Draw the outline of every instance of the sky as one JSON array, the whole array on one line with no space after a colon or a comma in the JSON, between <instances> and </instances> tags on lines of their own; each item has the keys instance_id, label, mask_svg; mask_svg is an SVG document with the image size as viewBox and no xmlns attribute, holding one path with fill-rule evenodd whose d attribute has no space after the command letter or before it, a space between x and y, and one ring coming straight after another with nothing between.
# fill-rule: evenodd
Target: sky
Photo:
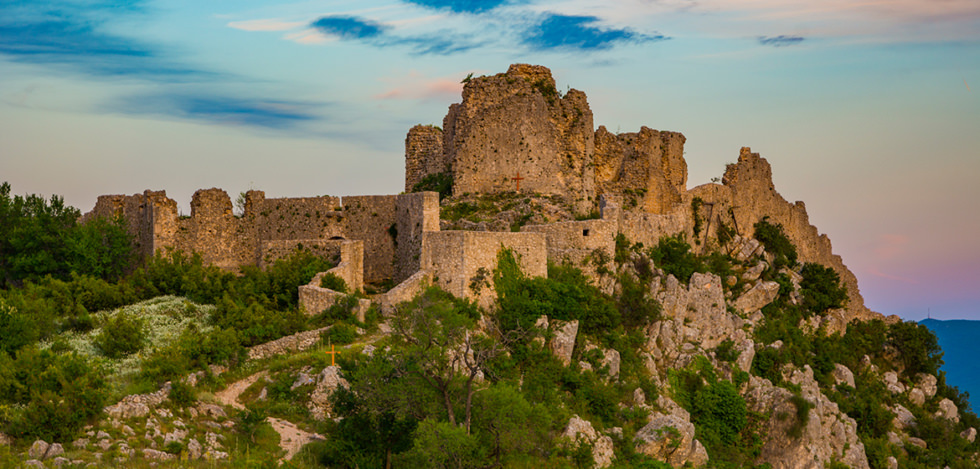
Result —
<instances>
[{"instance_id":1,"label":"sky","mask_svg":"<svg viewBox=\"0 0 980 469\"><path fill-rule=\"evenodd\" d=\"M397 193L403 190L405 133L416 123L440 125L449 105L460 100L462 78L504 72L511 63L535 63L551 68L561 91L576 88L587 93L596 124L615 132L635 132L642 126L685 133L690 188L713 180L748 145L772 164L776 189L789 201L804 200L812 223L831 238L835 250L856 275L869 308L908 319L980 319L980 188L974 180L980 171L980 3L975 0L488 0L226 1L0 0L0 181L10 182L13 194L57 194L84 212L93 209L97 195L163 190L188 214L191 195L199 188L221 187L231 194L258 188L271 197Z\"/></svg>"}]
</instances>

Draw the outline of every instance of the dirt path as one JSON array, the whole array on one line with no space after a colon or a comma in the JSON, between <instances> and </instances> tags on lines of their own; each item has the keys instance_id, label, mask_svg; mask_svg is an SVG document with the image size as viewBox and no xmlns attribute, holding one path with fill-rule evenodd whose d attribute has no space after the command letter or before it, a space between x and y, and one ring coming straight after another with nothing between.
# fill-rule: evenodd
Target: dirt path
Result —
<instances>
[{"instance_id":1,"label":"dirt path","mask_svg":"<svg viewBox=\"0 0 980 469\"><path fill-rule=\"evenodd\" d=\"M280 446L287 454L280 459L280 463L287 460L291 460L300 450L304 445L312 441L325 439L322 435L301 430L294 424L288 421L268 416L266 420L280 436ZM225 389L215 394L216 399L224 405L228 405L240 410L246 408L237 400L240 394L259 379L267 375L265 370L231 384Z\"/></svg>"}]
</instances>

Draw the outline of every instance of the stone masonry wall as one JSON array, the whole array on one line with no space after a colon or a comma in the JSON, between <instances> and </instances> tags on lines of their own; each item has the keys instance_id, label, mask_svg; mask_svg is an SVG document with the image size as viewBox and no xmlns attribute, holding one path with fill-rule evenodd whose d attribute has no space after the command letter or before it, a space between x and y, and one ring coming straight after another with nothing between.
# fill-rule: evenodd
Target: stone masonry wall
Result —
<instances>
[{"instance_id":1,"label":"stone masonry wall","mask_svg":"<svg viewBox=\"0 0 980 469\"><path fill-rule=\"evenodd\" d=\"M368 282L379 282L394 278L395 270L396 209L398 196L394 195L385 196L349 196L343 198L345 224L344 231L347 239L364 241L364 279Z\"/></svg>"},{"instance_id":2,"label":"stone masonry wall","mask_svg":"<svg viewBox=\"0 0 980 469\"><path fill-rule=\"evenodd\" d=\"M447 172L449 168L449 163L446 159L443 150L443 133L440 128L429 125L415 125L408 133L405 143L406 165L405 172L406 176L405 187L405 192L411 192L416 184L420 182L426 175Z\"/></svg>"},{"instance_id":3,"label":"stone masonry wall","mask_svg":"<svg viewBox=\"0 0 980 469\"><path fill-rule=\"evenodd\" d=\"M266 268L278 260L290 255L298 250L305 250L310 252L316 256L324 259L335 260L339 264L341 256L341 244L345 241L333 239L303 239L301 240L281 240L261 241L257 257L258 261L256 265L260 268Z\"/></svg>"},{"instance_id":4,"label":"stone masonry wall","mask_svg":"<svg viewBox=\"0 0 980 469\"><path fill-rule=\"evenodd\" d=\"M588 261L597 250L602 250L610 260L615 253L615 238L619 229L615 221L603 220L586 220L539 225L527 225L521 228L522 232L544 233L547 240L547 255L548 261L556 264L569 263L575 267L582 269L587 275L595 275L595 267Z\"/></svg>"},{"instance_id":5,"label":"stone masonry wall","mask_svg":"<svg viewBox=\"0 0 980 469\"><path fill-rule=\"evenodd\" d=\"M179 219L175 247L186 252L196 252L200 254L205 263L214 265L227 270L235 270L241 265L254 262L257 245L257 240L247 225L233 215L231 198L224 190L214 188L195 191L191 203L191 216Z\"/></svg>"},{"instance_id":6,"label":"stone masonry wall","mask_svg":"<svg viewBox=\"0 0 980 469\"><path fill-rule=\"evenodd\" d=\"M440 215L439 194L435 192L418 192L420 193L402 194L397 196L396 221L395 272L394 279L396 284L410 277L421 269L421 250L423 233L440 230Z\"/></svg>"},{"instance_id":7,"label":"stone masonry wall","mask_svg":"<svg viewBox=\"0 0 980 469\"><path fill-rule=\"evenodd\" d=\"M307 198L279 198L267 199L258 191L250 191L255 193L255 201L246 213L246 217L253 216L258 238L264 240L313 239L328 239L344 236L343 213L341 209L341 202L338 197L326 196Z\"/></svg>"},{"instance_id":8,"label":"stone masonry wall","mask_svg":"<svg viewBox=\"0 0 980 469\"><path fill-rule=\"evenodd\" d=\"M460 231L446 231L444 232L425 232L423 236L422 255L422 269L432 273L434 284L458 297L475 300L481 307L488 308L492 305L496 296L492 281L492 273L497 265L497 256L501 249L506 248L513 250L524 273L529 276L547 276L547 236L543 233L520 233Z\"/></svg>"}]
</instances>

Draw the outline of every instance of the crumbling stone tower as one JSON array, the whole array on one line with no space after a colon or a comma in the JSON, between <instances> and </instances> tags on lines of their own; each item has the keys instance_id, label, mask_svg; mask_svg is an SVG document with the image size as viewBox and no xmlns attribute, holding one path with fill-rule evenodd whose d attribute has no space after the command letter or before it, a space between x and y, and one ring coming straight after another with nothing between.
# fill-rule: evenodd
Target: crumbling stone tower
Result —
<instances>
[{"instance_id":1,"label":"crumbling stone tower","mask_svg":"<svg viewBox=\"0 0 980 469\"><path fill-rule=\"evenodd\" d=\"M590 204L595 195L593 118L584 93L573 89L561 97L549 68L516 63L504 74L473 78L464 87L461 103L451 105L441 130L430 126L417 126L410 131L406 140L406 191L428 174L443 172L452 173L454 193L489 193L518 190L549 195L565 195L573 197L572 201Z\"/></svg>"}]
</instances>

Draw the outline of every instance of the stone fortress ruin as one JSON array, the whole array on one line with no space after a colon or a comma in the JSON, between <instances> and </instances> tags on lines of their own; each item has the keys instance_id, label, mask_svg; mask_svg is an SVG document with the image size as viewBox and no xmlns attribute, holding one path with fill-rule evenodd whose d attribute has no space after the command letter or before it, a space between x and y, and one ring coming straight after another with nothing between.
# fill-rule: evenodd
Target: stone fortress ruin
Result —
<instances>
[{"instance_id":1,"label":"stone fortress ruin","mask_svg":"<svg viewBox=\"0 0 980 469\"><path fill-rule=\"evenodd\" d=\"M462 93L462 102L451 105L441 127L417 125L408 132L405 144L405 193L395 195L266 199L263 191L246 192L244 214L235 216L229 195L221 189L198 190L193 196L190 217L178 216L177 203L158 190L130 196L102 195L89 216L123 215L143 257L170 250L200 253L204 261L232 271L243 265L263 266L299 247L341 260L333 271L357 291L366 283L396 286L373 299L384 308L410 298L430 281L458 296L473 299L487 307L495 298L492 288L472 288L474 282L494 269L500 248L513 249L528 276L547 275L547 262L571 262L579 266L599 249L612 255L619 233L631 241L654 246L661 237L680 233L703 249L714 240L719 226L733 227L742 248L750 250L754 224L765 217L782 225L799 252L799 261L820 263L837 270L850 295L846 311L839 312L842 321L874 315L865 307L855 277L832 251L830 240L810 224L803 202L788 203L774 189L769 162L743 147L736 162L727 166L721 181L687 189L687 166L682 153L686 138L680 133L641 128L639 132L613 134L600 125L596 130L585 93L574 89L559 94L549 68L516 63L506 73L468 79ZM454 196L505 195L549 200L568 208L565 216L504 231L484 224L470 229L455 229L441 217L452 198L441 202L436 192L412 192L426 177L448 177ZM341 294L319 287L319 276L300 290L301 302L311 315L330 305ZM578 220L567 214L598 214ZM599 274L585 266L584 270L598 280Z\"/></svg>"}]
</instances>

